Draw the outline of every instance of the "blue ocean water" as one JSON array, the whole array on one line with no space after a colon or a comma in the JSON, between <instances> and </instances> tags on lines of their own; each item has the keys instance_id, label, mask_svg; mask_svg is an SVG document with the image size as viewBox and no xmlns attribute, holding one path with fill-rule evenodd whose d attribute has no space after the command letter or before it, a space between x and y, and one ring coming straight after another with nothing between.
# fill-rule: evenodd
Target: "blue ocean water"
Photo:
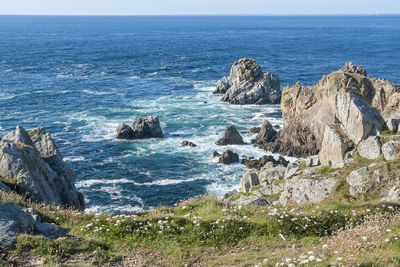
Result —
<instances>
[{"instance_id":1,"label":"blue ocean water","mask_svg":"<svg viewBox=\"0 0 400 267\"><path fill-rule=\"evenodd\" d=\"M264 70L280 75L282 87L299 81L307 85L314 84L324 75L343 66L348 61L363 65L371 76L386 78L400 85L400 16L314 17L247 17L243 16L155 17L126 17L0 16L0 137L20 124L26 128L41 126L51 133L66 161L78 173L77 186L85 195L88 211L135 212L162 204L169 205L198 194L208 193L219 195L238 187L240 177L245 168L239 164L227 166L220 165L211 156L214 149L221 152L225 149L213 144L221 137L226 126L234 123L241 131L260 125L265 118L275 124L282 125L279 105L252 106L238 106L222 103L211 92L219 78L228 74L232 63L242 57L254 57ZM135 142L118 142L113 139L115 130L119 122L132 123L137 116L159 114L163 130L169 133L164 139ZM250 144L242 146L228 146L241 155L260 156L268 152L255 149ZM184 139L197 143L197 148L183 148L179 145ZM245 133L244 138L248 143L253 136Z\"/></svg>"}]
</instances>

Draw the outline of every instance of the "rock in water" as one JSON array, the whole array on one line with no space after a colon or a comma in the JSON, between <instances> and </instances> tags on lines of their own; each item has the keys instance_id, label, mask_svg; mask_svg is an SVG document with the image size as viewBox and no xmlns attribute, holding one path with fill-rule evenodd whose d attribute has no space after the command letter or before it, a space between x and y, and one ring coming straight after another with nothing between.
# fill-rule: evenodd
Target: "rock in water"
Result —
<instances>
[{"instance_id":1,"label":"rock in water","mask_svg":"<svg viewBox=\"0 0 400 267\"><path fill-rule=\"evenodd\" d=\"M148 138L163 138L163 133L161 129L159 120L158 115L151 115L153 116L149 116L142 118L138 118L133 124L133 130L135 134L135 138L139 139Z\"/></svg>"},{"instance_id":2,"label":"rock in water","mask_svg":"<svg viewBox=\"0 0 400 267\"><path fill-rule=\"evenodd\" d=\"M183 147L189 146L190 147L196 147L197 145L189 141L186 140L182 142L181 145Z\"/></svg>"},{"instance_id":3,"label":"rock in water","mask_svg":"<svg viewBox=\"0 0 400 267\"><path fill-rule=\"evenodd\" d=\"M74 184L75 178L74 172L66 166L55 144L50 135L45 132L43 128L38 128L26 131L21 127L17 127L17 130L5 136L0 142L0 176L16 179L18 189L20 193L25 195L38 202L65 206L83 210L84 206L83 195L77 191Z\"/></svg>"},{"instance_id":4,"label":"rock in water","mask_svg":"<svg viewBox=\"0 0 400 267\"><path fill-rule=\"evenodd\" d=\"M269 143L274 141L277 134L277 133L273 127L268 120L265 120L262 125L259 132L258 133L256 139L256 145L261 145Z\"/></svg>"},{"instance_id":5,"label":"rock in water","mask_svg":"<svg viewBox=\"0 0 400 267\"><path fill-rule=\"evenodd\" d=\"M116 138L119 139L135 139L135 134L131 127L123 123L119 125L116 130Z\"/></svg>"},{"instance_id":6,"label":"rock in water","mask_svg":"<svg viewBox=\"0 0 400 267\"><path fill-rule=\"evenodd\" d=\"M121 124L117 127L116 132L116 139L123 139L132 140L136 139L157 138L163 138L163 133L160 124L159 120L158 115L146 116L148 117L138 118L133 124L133 128L125 124Z\"/></svg>"},{"instance_id":7,"label":"rock in water","mask_svg":"<svg viewBox=\"0 0 400 267\"><path fill-rule=\"evenodd\" d=\"M283 89L281 107L284 126L277 136L275 141L262 147L270 151L297 157L305 157L318 154L321 149L326 125L331 125L339 122L344 133L357 145L361 140L371 134L376 135L382 124L377 112L370 108L376 108L382 115L394 113L400 109L400 88L388 81L380 79L376 79L366 76L366 72L362 67L358 67L351 63L347 63L344 67L325 76L315 86L301 86L299 82L293 86L288 86ZM369 118L373 120L368 122Z\"/></svg>"},{"instance_id":8,"label":"rock in water","mask_svg":"<svg viewBox=\"0 0 400 267\"><path fill-rule=\"evenodd\" d=\"M214 94L224 94L220 100L234 104L276 104L280 102L281 97L280 82L278 76L270 73L263 73L261 67L256 63L254 59L242 58L234 63L230 71L230 75L219 80Z\"/></svg>"},{"instance_id":9,"label":"rock in water","mask_svg":"<svg viewBox=\"0 0 400 267\"><path fill-rule=\"evenodd\" d=\"M219 160L219 163L228 164L239 162L239 155L230 150L225 151Z\"/></svg>"},{"instance_id":10,"label":"rock in water","mask_svg":"<svg viewBox=\"0 0 400 267\"><path fill-rule=\"evenodd\" d=\"M219 145L223 145L240 144L244 144L242 136L240 134L235 127L236 126L230 125L232 126L228 126L225 131L224 137L219 140L216 144Z\"/></svg>"}]
</instances>

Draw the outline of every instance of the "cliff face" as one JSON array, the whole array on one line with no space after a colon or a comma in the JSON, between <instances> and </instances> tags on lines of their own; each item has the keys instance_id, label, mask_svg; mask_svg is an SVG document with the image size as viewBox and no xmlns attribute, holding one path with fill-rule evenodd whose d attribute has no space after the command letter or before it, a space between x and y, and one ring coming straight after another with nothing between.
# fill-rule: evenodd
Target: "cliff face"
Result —
<instances>
[{"instance_id":1,"label":"cliff face","mask_svg":"<svg viewBox=\"0 0 400 267\"><path fill-rule=\"evenodd\" d=\"M388 81L369 77L363 67L358 67L351 63L346 63L342 69L335 71L321 79L318 84L311 86L303 86L298 83L293 86L288 86L283 89L282 96L281 105L284 127L274 142L267 143L260 146L266 149L288 155L301 157L302 156L315 155L320 151L324 135L325 126L337 123L340 119L341 111L347 108L343 105L347 103L339 100L338 95L344 90L360 98L355 101L359 104L361 113L368 107L374 107L384 117L389 117L393 114L399 111L400 103L400 88ZM356 139L356 144L360 141Z\"/></svg>"}]
</instances>

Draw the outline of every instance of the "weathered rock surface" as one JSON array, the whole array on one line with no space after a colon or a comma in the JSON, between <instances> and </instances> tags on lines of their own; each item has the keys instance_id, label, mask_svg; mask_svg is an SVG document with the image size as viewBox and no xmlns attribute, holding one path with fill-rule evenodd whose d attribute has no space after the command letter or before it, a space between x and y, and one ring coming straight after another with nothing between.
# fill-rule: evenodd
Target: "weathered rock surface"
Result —
<instances>
[{"instance_id":1,"label":"weathered rock surface","mask_svg":"<svg viewBox=\"0 0 400 267\"><path fill-rule=\"evenodd\" d=\"M302 179L298 177L294 177L294 178L286 180L284 185L284 189L281 194L279 199L279 203L283 205L293 204L302 205L309 203L318 203L325 199L331 193L334 188L336 184L335 179L311 180L313 179Z\"/></svg>"},{"instance_id":2,"label":"weathered rock surface","mask_svg":"<svg viewBox=\"0 0 400 267\"><path fill-rule=\"evenodd\" d=\"M2 190L6 192L11 192L11 189L3 183L1 181L0 184L0 191L2 191ZM0 196L0 201L1 199L1 194Z\"/></svg>"},{"instance_id":3,"label":"weathered rock surface","mask_svg":"<svg viewBox=\"0 0 400 267\"><path fill-rule=\"evenodd\" d=\"M17 182L19 193L23 194L38 202L42 202L80 209L84 209L84 204L83 195L77 192L74 184L75 178L74 172L66 166L55 144L50 135L45 132L43 128L38 128L27 131L18 126L15 131L5 136L0 142L0 176L7 178L15 178Z\"/></svg>"},{"instance_id":4,"label":"weathered rock surface","mask_svg":"<svg viewBox=\"0 0 400 267\"><path fill-rule=\"evenodd\" d=\"M399 126L400 124L400 114L388 114L390 115L386 115L385 119L388 129L393 132L399 132L400 130Z\"/></svg>"},{"instance_id":5,"label":"weathered rock surface","mask_svg":"<svg viewBox=\"0 0 400 267\"><path fill-rule=\"evenodd\" d=\"M351 195L355 195L359 193L364 193L367 191L368 187L370 181L369 176L370 173L368 168L367 167L363 167L363 168L358 169L351 172L346 179L346 181L350 186L349 192Z\"/></svg>"},{"instance_id":6,"label":"weathered rock surface","mask_svg":"<svg viewBox=\"0 0 400 267\"><path fill-rule=\"evenodd\" d=\"M240 144L244 144L243 139L239 132L237 130L235 126L231 125L227 127L224 134L224 137L217 141L219 142L215 143L218 145L223 145Z\"/></svg>"},{"instance_id":7,"label":"weathered rock surface","mask_svg":"<svg viewBox=\"0 0 400 267\"><path fill-rule=\"evenodd\" d=\"M263 169L260 171L260 175L259 177L260 183L264 184L271 184L276 181L278 181L284 178L287 168L281 165L279 165L277 166Z\"/></svg>"},{"instance_id":8,"label":"weathered rock surface","mask_svg":"<svg viewBox=\"0 0 400 267\"><path fill-rule=\"evenodd\" d=\"M186 146L193 147L197 147L197 145L196 144L186 140L182 142L181 145L183 147L188 147Z\"/></svg>"},{"instance_id":9,"label":"weathered rock surface","mask_svg":"<svg viewBox=\"0 0 400 267\"><path fill-rule=\"evenodd\" d=\"M41 223L39 217L37 221L27 212L21 209L20 207L13 203L0 203L0 251L5 250L12 248L15 244L19 235L22 234L37 234L42 235L48 238L56 238L64 236L68 233L68 230L62 227L56 225L45 223Z\"/></svg>"},{"instance_id":10,"label":"weathered rock surface","mask_svg":"<svg viewBox=\"0 0 400 267\"><path fill-rule=\"evenodd\" d=\"M273 204L270 201L266 200L263 199L257 196L249 196L241 195L238 199L232 202L233 205L237 205L245 206L249 205L256 206L265 206Z\"/></svg>"},{"instance_id":11,"label":"weathered rock surface","mask_svg":"<svg viewBox=\"0 0 400 267\"><path fill-rule=\"evenodd\" d=\"M135 139L158 138L163 138L163 133L160 124L159 120L158 115L146 116L148 117L138 118L133 124L133 128L125 124L121 124L117 127L116 132L116 139L126 139L131 140Z\"/></svg>"},{"instance_id":12,"label":"weathered rock surface","mask_svg":"<svg viewBox=\"0 0 400 267\"><path fill-rule=\"evenodd\" d=\"M230 150L227 150L227 151L223 153L219 160L219 163L228 164L236 163L239 162L239 155Z\"/></svg>"},{"instance_id":13,"label":"weathered rock surface","mask_svg":"<svg viewBox=\"0 0 400 267\"><path fill-rule=\"evenodd\" d=\"M257 170L250 170L246 172L245 172L242 177L240 181L240 192L250 192L252 188L259 185L260 183L257 172Z\"/></svg>"},{"instance_id":14,"label":"weathered rock surface","mask_svg":"<svg viewBox=\"0 0 400 267\"><path fill-rule=\"evenodd\" d=\"M273 127L268 120L265 120L262 125L259 132L256 137L256 144L257 146L261 146L264 144L266 144L274 141L276 137L277 133Z\"/></svg>"},{"instance_id":15,"label":"weathered rock surface","mask_svg":"<svg viewBox=\"0 0 400 267\"><path fill-rule=\"evenodd\" d=\"M395 141L391 140L387 142L382 146L382 152L385 160L392 160L396 159L399 152L400 145L400 141Z\"/></svg>"},{"instance_id":16,"label":"weathered rock surface","mask_svg":"<svg viewBox=\"0 0 400 267\"><path fill-rule=\"evenodd\" d=\"M394 186L389 190L387 194L383 199L383 201L394 202L400 202L400 189L398 187Z\"/></svg>"},{"instance_id":17,"label":"weathered rock surface","mask_svg":"<svg viewBox=\"0 0 400 267\"><path fill-rule=\"evenodd\" d=\"M242 160L242 164L244 164L247 168L252 169L256 169L260 170L263 167L268 163L278 164L281 165L286 166L288 165L288 161L284 158L281 155L277 160L271 155L266 155L258 159L245 158Z\"/></svg>"},{"instance_id":18,"label":"weathered rock surface","mask_svg":"<svg viewBox=\"0 0 400 267\"><path fill-rule=\"evenodd\" d=\"M347 62L343 68L325 76L315 86L302 86L298 83L293 86L288 86L283 89L281 105L284 127L278 134L274 142L264 144L263 148L269 151L297 157L304 157L317 154L321 149L326 125L338 123L343 131L356 145L370 135L378 135L383 125L382 119L373 107L383 115L394 113L400 109L400 88L385 80L380 79L376 80L367 76L365 70Z\"/></svg>"},{"instance_id":19,"label":"weathered rock surface","mask_svg":"<svg viewBox=\"0 0 400 267\"><path fill-rule=\"evenodd\" d=\"M260 133L261 127L254 127L250 129L250 133L257 133L258 135L259 131Z\"/></svg>"},{"instance_id":20,"label":"weathered rock surface","mask_svg":"<svg viewBox=\"0 0 400 267\"><path fill-rule=\"evenodd\" d=\"M381 154L381 150L382 146L379 136L372 136L359 143L357 150L360 156L364 158L370 159L374 159L378 158Z\"/></svg>"},{"instance_id":21,"label":"weathered rock surface","mask_svg":"<svg viewBox=\"0 0 400 267\"><path fill-rule=\"evenodd\" d=\"M322 165L336 165L344 160L344 154L351 145L344 139L343 135L340 134L338 129L334 126L327 125L325 128L324 136L320 153L319 154L319 158Z\"/></svg>"},{"instance_id":22,"label":"weathered rock surface","mask_svg":"<svg viewBox=\"0 0 400 267\"><path fill-rule=\"evenodd\" d=\"M242 58L234 63L230 71L230 75L219 80L214 94L224 94L220 100L234 104L276 104L280 102L281 97L280 82L278 76L270 73L263 73L261 67L256 63L254 59Z\"/></svg>"}]
</instances>

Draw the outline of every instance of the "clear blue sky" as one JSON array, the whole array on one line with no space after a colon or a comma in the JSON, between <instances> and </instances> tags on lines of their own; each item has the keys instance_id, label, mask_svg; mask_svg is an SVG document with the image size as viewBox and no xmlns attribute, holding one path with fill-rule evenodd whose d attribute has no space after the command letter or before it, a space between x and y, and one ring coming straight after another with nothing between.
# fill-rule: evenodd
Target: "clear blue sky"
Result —
<instances>
[{"instance_id":1,"label":"clear blue sky","mask_svg":"<svg viewBox=\"0 0 400 267\"><path fill-rule=\"evenodd\" d=\"M0 0L0 14L38 14L55 15L59 14L66 15L157 15L194 14L198 15L203 14L269 14L273 15L290 14L400 14L400 0Z\"/></svg>"}]
</instances>

